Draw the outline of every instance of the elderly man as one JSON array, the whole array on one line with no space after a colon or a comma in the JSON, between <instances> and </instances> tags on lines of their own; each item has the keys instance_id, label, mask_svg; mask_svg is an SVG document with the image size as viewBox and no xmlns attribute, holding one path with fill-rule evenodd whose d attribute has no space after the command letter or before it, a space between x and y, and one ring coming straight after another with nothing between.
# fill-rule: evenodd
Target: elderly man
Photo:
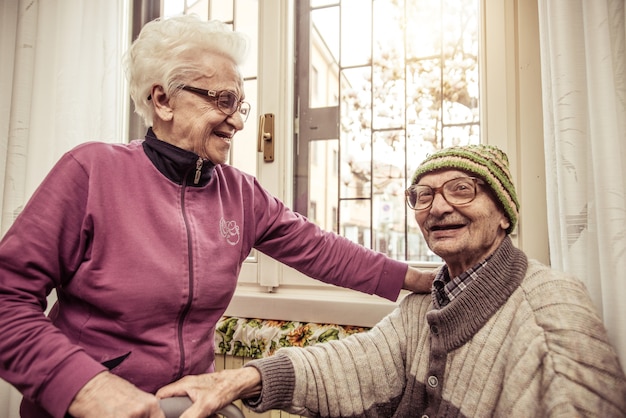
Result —
<instances>
[{"instance_id":1,"label":"elderly man","mask_svg":"<svg viewBox=\"0 0 626 418\"><path fill-rule=\"evenodd\" d=\"M250 362L243 369L208 375L190 376L159 390L157 397L188 395L195 401L185 417L202 416L240 397L257 412L279 408L295 414L321 416L391 416L500 417L581 416L626 417L626 380L615 351L583 285L575 279L532 260L514 246L509 236L517 222L519 206L505 153L488 144L448 148L431 155L419 166L406 193L407 199L429 247L445 261L434 282L431 295L411 294L402 301L399 307L371 330L345 339L305 348L281 349L275 356Z\"/></svg>"}]
</instances>

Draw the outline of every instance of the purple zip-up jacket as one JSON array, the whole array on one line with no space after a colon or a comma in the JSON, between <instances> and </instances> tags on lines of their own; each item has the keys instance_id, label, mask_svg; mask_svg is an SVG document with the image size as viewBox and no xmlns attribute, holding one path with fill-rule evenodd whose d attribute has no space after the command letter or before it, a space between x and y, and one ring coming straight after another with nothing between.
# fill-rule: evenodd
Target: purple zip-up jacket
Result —
<instances>
[{"instance_id":1,"label":"purple zip-up jacket","mask_svg":"<svg viewBox=\"0 0 626 418\"><path fill-rule=\"evenodd\" d=\"M90 379L107 368L149 393L187 374L205 373L213 370L215 325L231 300L242 264L252 247L316 279L394 300L398 296L408 265L363 248L335 234L323 231L270 195L255 178L227 165L214 165L192 153L157 140L149 130L146 140L123 144L86 143L65 154L42 183L0 243L0 377L15 386L25 397L22 408L23 417L46 416L63 417L76 393ZM55 288L59 299L48 318L44 317L47 296Z\"/></svg>"}]
</instances>

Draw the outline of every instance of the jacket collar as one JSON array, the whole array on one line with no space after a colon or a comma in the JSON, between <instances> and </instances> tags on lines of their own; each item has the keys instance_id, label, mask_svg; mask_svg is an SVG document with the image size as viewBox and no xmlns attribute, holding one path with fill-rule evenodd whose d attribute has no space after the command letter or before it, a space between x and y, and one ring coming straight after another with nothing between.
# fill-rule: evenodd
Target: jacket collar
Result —
<instances>
[{"instance_id":1,"label":"jacket collar","mask_svg":"<svg viewBox=\"0 0 626 418\"><path fill-rule=\"evenodd\" d=\"M215 165L210 160L203 159L193 152L182 149L157 138L152 129L150 127L145 135L145 139L142 145L145 153L157 169L166 177L177 184L195 187L202 187L207 185L210 181L214 173ZM199 169L200 177L196 176Z\"/></svg>"}]
</instances>

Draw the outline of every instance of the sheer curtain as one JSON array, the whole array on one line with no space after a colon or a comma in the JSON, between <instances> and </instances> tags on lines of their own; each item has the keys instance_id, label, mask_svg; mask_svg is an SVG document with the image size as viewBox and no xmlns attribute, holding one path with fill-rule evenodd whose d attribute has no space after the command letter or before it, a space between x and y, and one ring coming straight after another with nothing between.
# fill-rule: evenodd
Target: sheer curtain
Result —
<instances>
[{"instance_id":1,"label":"sheer curtain","mask_svg":"<svg viewBox=\"0 0 626 418\"><path fill-rule=\"evenodd\" d=\"M585 282L601 314L620 356L622 367L626 368L626 253L626 108L626 51L625 0L539 0L540 42L541 48L547 188L550 249L552 266L572 273Z\"/></svg>"},{"instance_id":2,"label":"sheer curtain","mask_svg":"<svg viewBox=\"0 0 626 418\"><path fill-rule=\"evenodd\" d=\"M5 233L31 194L59 157L75 145L90 140L117 142L126 141L128 106L119 104L128 102L120 56L128 45L130 34L130 0L0 0L0 144L0 236ZM0 416L7 418L18 417L18 408L21 397L10 385L0 380Z\"/></svg>"},{"instance_id":3,"label":"sheer curtain","mask_svg":"<svg viewBox=\"0 0 626 418\"><path fill-rule=\"evenodd\" d=\"M128 112L118 104L128 102L120 60L129 38L129 0L110 1L104 0L38 0L0 0L1 41L0 85L2 89L0 100L0 162L0 185L3 198L2 204L1 233L5 232L25 201L61 154L77 144L90 140L121 141L125 139Z\"/></svg>"}]
</instances>

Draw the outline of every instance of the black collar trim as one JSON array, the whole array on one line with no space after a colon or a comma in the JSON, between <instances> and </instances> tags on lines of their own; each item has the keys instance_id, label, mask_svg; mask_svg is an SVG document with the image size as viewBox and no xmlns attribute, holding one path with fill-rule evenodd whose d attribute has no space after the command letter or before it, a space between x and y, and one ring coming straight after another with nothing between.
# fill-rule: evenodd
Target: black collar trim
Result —
<instances>
[{"instance_id":1,"label":"black collar trim","mask_svg":"<svg viewBox=\"0 0 626 418\"><path fill-rule=\"evenodd\" d=\"M149 128L145 136L145 140L142 144L144 150L149 159L162 174L172 181L180 185L184 185L194 187L202 187L207 185L213 176L215 165L210 161L205 159L201 159L197 154L180 148L157 138L152 129L153 128ZM201 173L197 183L195 183L197 164L199 160L202 162L200 169Z\"/></svg>"}]
</instances>

